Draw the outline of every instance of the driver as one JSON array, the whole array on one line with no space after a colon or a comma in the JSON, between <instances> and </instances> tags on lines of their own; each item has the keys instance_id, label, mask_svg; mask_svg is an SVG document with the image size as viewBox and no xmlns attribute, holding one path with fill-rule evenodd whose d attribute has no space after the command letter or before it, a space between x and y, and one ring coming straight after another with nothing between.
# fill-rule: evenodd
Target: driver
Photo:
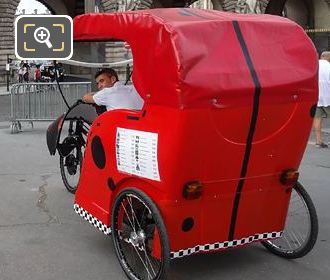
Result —
<instances>
[{"instance_id":1,"label":"driver","mask_svg":"<svg viewBox=\"0 0 330 280\"><path fill-rule=\"evenodd\" d=\"M122 109L126 109L141 110L143 106L143 100L137 92L133 85L125 85L119 81L117 73L114 69L110 68L104 68L96 73L95 78L98 90L100 90L95 93L91 92L83 96L82 100L86 103L92 103L96 104L100 106L106 106L107 110Z\"/></svg>"}]
</instances>

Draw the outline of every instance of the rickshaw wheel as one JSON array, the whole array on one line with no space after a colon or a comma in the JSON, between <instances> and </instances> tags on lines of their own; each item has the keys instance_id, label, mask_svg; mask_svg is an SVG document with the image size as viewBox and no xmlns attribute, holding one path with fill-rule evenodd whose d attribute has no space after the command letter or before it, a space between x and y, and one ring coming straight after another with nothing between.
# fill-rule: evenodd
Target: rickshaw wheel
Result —
<instances>
[{"instance_id":1,"label":"rickshaw wheel","mask_svg":"<svg viewBox=\"0 0 330 280\"><path fill-rule=\"evenodd\" d=\"M280 238L261 242L269 251L279 256L290 259L301 258L311 251L315 244L318 234L318 219L314 205L309 195L301 184L298 181L297 184L293 187L289 206L287 218L283 234Z\"/></svg>"},{"instance_id":2,"label":"rickshaw wheel","mask_svg":"<svg viewBox=\"0 0 330 280\"><path fill-rule=\"evenodd\" d=\"M81 168L82 160L83 160L82 149L81 147L75 147L70 153L70 154L65 157L64 157L60 155L60 170L62 179L64 184L66 188L69 192L74 194L76 192L79 180Z\"/></svg>"},{"instance_id":3,"label":"rickshaw wheel","mask_svg":"<svg viewBox=\"0 0 330 280\"><path fill-rule=\"evenodd\" d=\"M112 232L114 245L117 257L124 271L129 279L165 279L169 266L170 256L169 243L164 223L160 213L157 207L147 195L141 191L136 189L126 189L117 196L113 204L112 215Z\"/></svg>"}]
</instances>

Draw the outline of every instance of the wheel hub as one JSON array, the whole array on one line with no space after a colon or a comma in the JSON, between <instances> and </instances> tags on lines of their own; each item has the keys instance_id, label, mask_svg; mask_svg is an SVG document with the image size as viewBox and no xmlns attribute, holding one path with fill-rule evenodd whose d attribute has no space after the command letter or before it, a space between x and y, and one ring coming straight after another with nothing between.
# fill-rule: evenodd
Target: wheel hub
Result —
<instances>
[{"instance_id":1,"label":"wheel hub","mask_svg":"<svg viewBox=\"0 0 330 280\"><path fill-rule=\"evenodd\" d=\"M65 159L65 165L67 169L69 174L71 175L75 175L77 170L77 162L76 157L72 154L68 155Z\"/></svg>"},{"instance_id":2,"label":"wheel hub","mask_svg":"<svg viewBox=\"0 0 330 280\"><path fill-rule=\"evenodd\" d=\"M146 237L146 236L143 230L139 230L138 232L132 231L134 232L131 232L130 236L130 240L133 245L133 246L138 247L142 245L144 245Z\"/></svg>"}]
</instances>

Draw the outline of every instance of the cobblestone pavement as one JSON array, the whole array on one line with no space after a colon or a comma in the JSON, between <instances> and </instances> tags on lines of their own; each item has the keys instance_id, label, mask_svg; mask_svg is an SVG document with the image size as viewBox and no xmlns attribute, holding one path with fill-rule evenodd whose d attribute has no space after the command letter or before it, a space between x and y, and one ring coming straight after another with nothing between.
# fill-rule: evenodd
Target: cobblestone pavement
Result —
<instances>
[{"instance_id":1,"label":"cobblestone pavement","mask_svg":"<svg viewBox=\"0 0 330 280\"><path fill-rule=\"evenodd\" d=\"M45 134L48 123L36 123L34 129L23 126L23 132L12 135L8 128L8 122L0 122L0 198L0 280L24 280L56 280L60 279L83 280L126 279L116 258L111 238L102 234L74 213L73 208L73 196L66 191L60 178L58 157L50 157L46 147ZM256 244L240 249L226 251L222 253L189 257L172 262L169 278L176 280L223 279L240 280L244 279L259 280L310 280L327 280L330 273L329 261L330 249L330 206L329 202L330 192L330 149L319 149L310 144L307 148L301 168L301 181L305 185L315 204L318 212L320 228L318 241L313 251L302 259L289 261L272 255L260 245Z\"/></svg>"},{"instance_id":2,"label":"cobblestone pavement","mask_svg":"<svg viewBox=\"0 0 330 280\"><path fill-rule=\"evenodd\" d=\"M10 96L8 95L0 95L0 121L9 121L10 117Z\"/></svg>"}]
</instances>

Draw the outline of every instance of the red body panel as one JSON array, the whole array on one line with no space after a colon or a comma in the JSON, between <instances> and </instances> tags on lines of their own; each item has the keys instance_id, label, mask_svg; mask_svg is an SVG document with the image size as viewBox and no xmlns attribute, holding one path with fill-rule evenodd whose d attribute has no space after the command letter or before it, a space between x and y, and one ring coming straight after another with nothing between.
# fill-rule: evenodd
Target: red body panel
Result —
<instances>
[{"instance_id":1,"label":"red body panel","mask_svg":"<svg viewBox=\"0 0 330 280\"><path fill-rule=\"evenodd\" d=\"M88 15L75 19L74 33L77 40L96 40L116 38L126 40L132 46L134 61L134 80L139 92L146 102L142 112L115 110L103 114L95 120L89 134L81 176L75 202L107 226L111 226L111 214L112 202L118 192L127 187L135 187L145 192L159 208L165 223L172 252L198 245L235 240L257 234L283 231L291 191L280 183L279 178L282 171L289 168L298 169L308 138L312 123L311 110L317 99L317 58L313 46L299 26L287 20L271 16L248 16L228 14L212 11L189 10L189 16L184 15L188 9L166 9L114 14ZM118 163L116 157L116 135L118 127L158 134L157 156L160 181L153 180L118 171ZM92 156L91 143L94 136L100 136L106 156L105 168L101 169L96 166ZM201 198L189 201L182 197L184 183L197 180L203 184L203 194ZM182 222L190 216L195 223L191 230L186 232L182 230ZM233 231L231 227L237 196L239 200ZM109 177L113 180L115 189L111 190L108 183ZM243 182L243 187L238 189L239 182Z\"/></svg>"}]
</instances>

